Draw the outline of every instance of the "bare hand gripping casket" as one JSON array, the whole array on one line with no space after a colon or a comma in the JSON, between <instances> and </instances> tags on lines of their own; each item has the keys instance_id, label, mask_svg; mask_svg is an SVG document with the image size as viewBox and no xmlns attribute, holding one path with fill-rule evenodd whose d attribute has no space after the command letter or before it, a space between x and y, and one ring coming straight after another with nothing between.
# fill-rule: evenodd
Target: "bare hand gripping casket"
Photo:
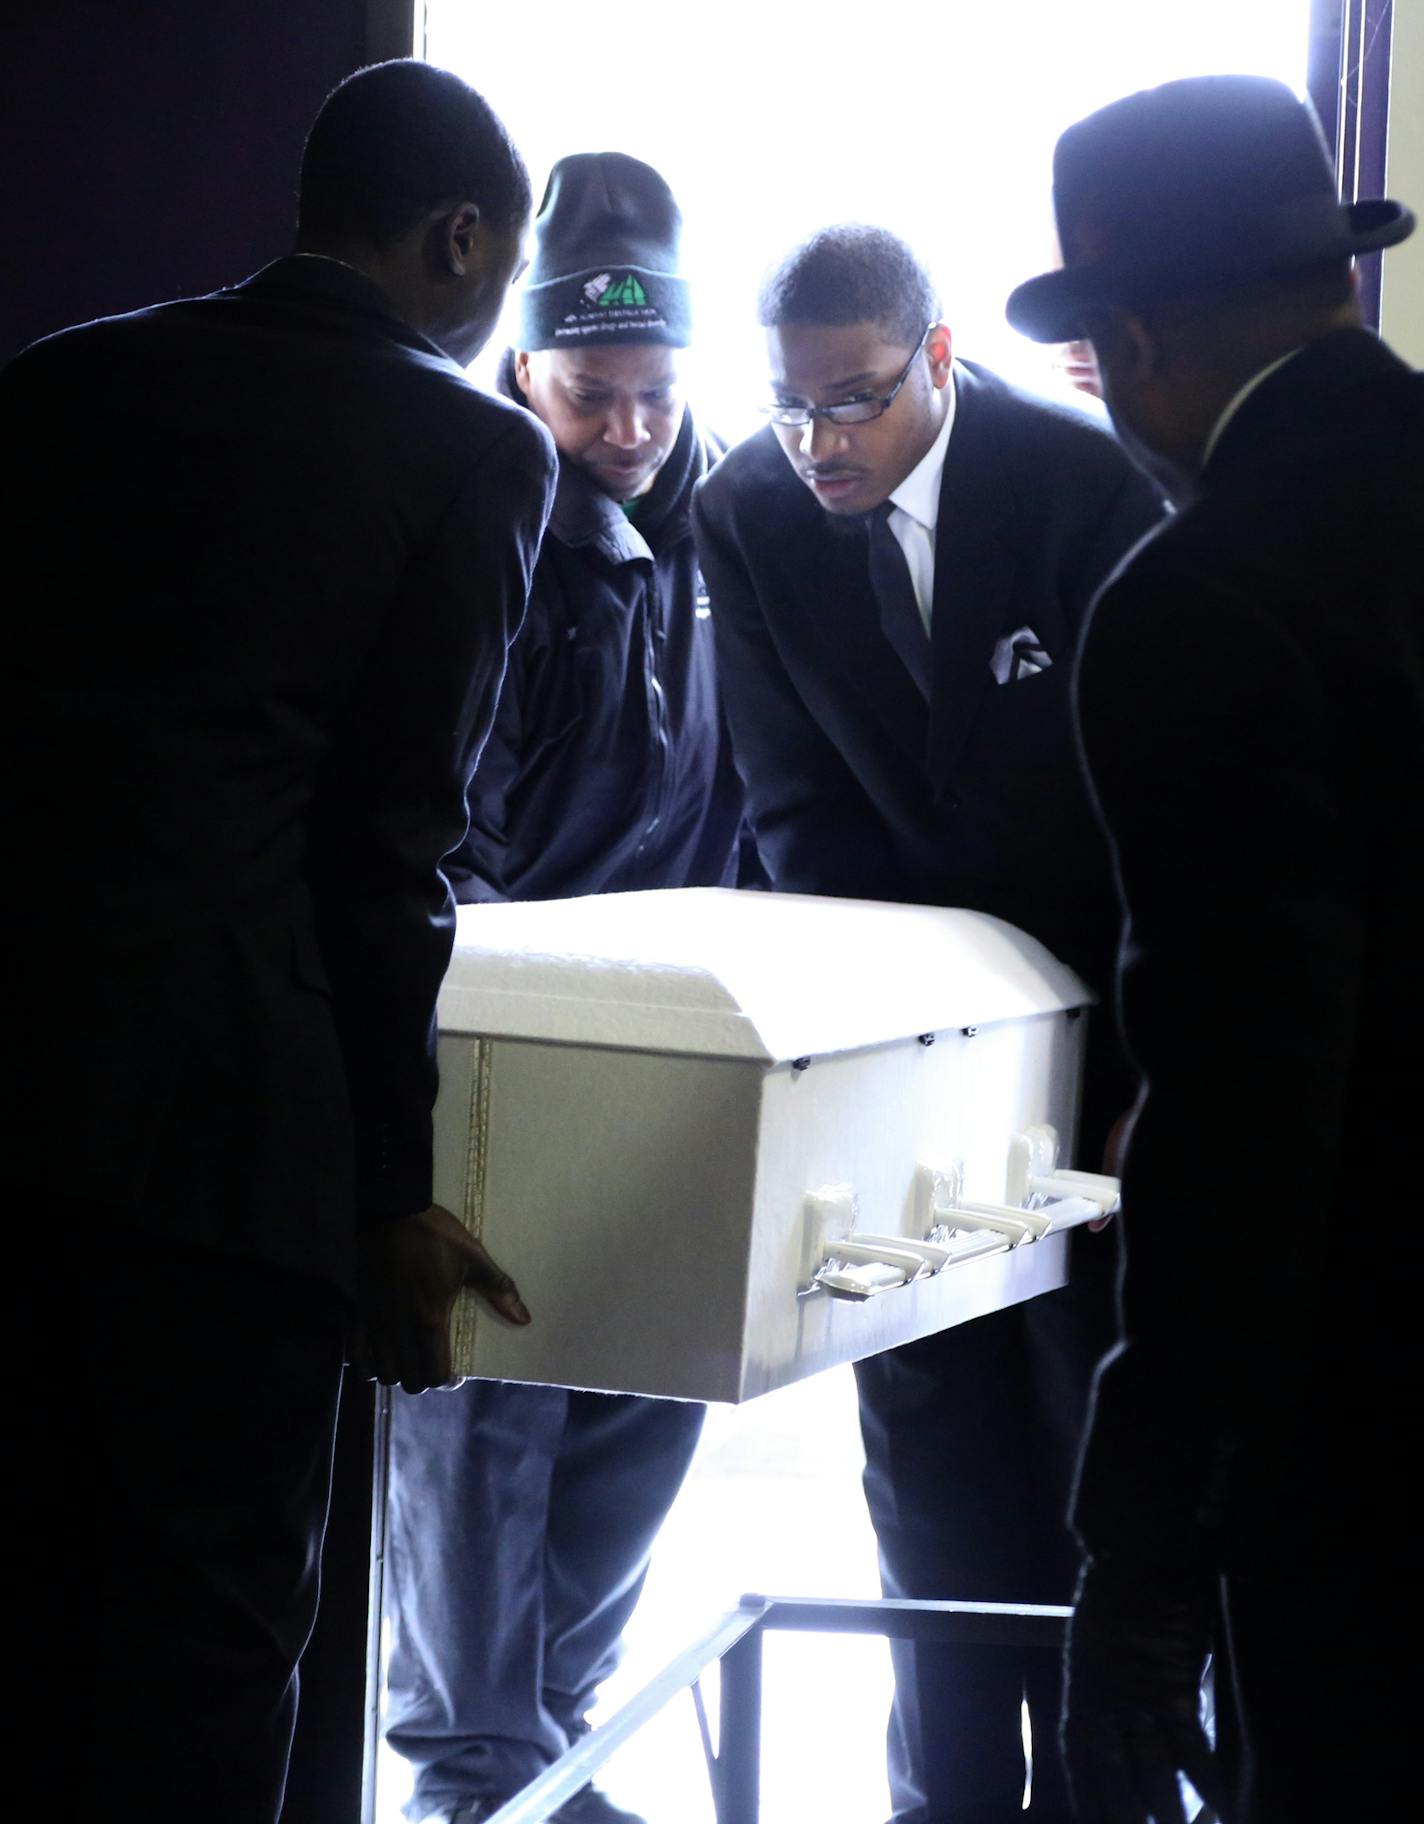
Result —
<instances>
[{"instance_id":1,"label":"bare hand gripping casket","mask_svg":"<svg viewBox=\"0 0 1424 1824\"><path fill-rule=\"evenodd\" d=\"M732 1402L987 1313L1064 1283L1066 1226L1108 1206L1110 1181L1053 1177L1053 1138L1073 1134L1089 990L1032 938L991 917L962 911L700 888L460 908L456 947L439 1003L441 1089L435 1115L436 1191L515 1277L535 1319L526 1330L506 1325L467 1294L456 1309L456 1369L484 1377Z\"/></svg>"}]
</instances>

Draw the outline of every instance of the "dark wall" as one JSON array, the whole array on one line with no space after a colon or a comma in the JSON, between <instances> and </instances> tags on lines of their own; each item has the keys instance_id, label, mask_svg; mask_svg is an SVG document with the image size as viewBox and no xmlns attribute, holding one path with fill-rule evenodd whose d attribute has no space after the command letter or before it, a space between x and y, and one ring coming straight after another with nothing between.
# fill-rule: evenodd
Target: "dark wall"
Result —
<instances>
[{"instance_id":1,"label":"dark wall","mask_svg":"<svg viewBox=\"0 0 1424 1824\"><path fill-rule=\"evenodd\" d=\"M306 129L329 88L365 61L403 48L388 35L393 11L365 0L25 0L4 10L14 22L0 25L0 250L0 363L36 336L79 321L209 289L241 278L288 249L294 226L296 173ZM368 13L376 18L376 39L368 38Z\"/></svg>"}]
</instances>

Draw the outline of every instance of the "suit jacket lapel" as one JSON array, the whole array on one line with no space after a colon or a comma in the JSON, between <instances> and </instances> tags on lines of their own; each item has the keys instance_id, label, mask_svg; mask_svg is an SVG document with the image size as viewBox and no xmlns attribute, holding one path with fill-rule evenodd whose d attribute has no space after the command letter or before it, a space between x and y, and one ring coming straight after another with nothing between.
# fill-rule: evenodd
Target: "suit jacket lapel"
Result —
<instances>
[{"instance_id":1,"label":"suit jacket lapel","mask_svg":"<svg viewBox=\"0 0 1424 1824\"><path fill-rule=\"evenodd\" d=\"M1002 630L1018 561L1007 536L1012 507L998 447L993 396L988 383L958 363L956 417L944 463L936 537L932 626L933 686L930 708L927 765L932 790L942 795L986 691L994 687L990 666L995 641Z\"/></svg>"}]
</instances>

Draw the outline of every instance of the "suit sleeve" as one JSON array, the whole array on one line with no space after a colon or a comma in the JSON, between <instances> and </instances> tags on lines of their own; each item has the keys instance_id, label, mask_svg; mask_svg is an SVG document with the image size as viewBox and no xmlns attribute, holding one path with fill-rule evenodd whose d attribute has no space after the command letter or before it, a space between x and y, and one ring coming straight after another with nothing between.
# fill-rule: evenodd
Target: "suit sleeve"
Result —
<instances>
[{"instance_id":1,"label":"suit sleeve","mask_svg":"<svg viewBox=\"0 0 1424 1824\"><path fill-rule=\"evenodd\" d=\"M1145 1079L1124 1171L1124 1341L1101 1369L1074 1517L1087 1549L1177 1564L1202 1555L1233 1505L1240 1475L1259 1478L1310 1347L1330 1198L1310 1185L1329 1186L1340 1169L1344 1097L1360 1002L1365 937L1359 865L1325 687L1288 627L1224 577L1204 576L1190 586L1161 557L1170 535L1144 553L1099 603L1085 644L1077 687L1081 738L1129 918L1119 978L1124 1035ZM1290 1188L1282 1165L1303 1146L1310 1182Z\"/></svg>"},{"instance_id":2,"label":"suit sleeve","mask_svg":"<svg viewBox=\"0 0 1424 1824\"><path fill-rule=\"evenodd\" d=\"M779 891L828 893L854 897L893 898L900 869L883 829L857 780L810 713L781 659L754 580L736 539L723 522L724 503L710 503L700 488L694 498L694 532L712 607L719 681L737 770L744 784L747 821L770 886Z\"/></svg>"},{"instance_id":3,"label":"suit sleeve","mask_svg":"<svg viewBox=\"0 0 1424 1824\"><path fill-rule=\"evenodd\" d=\"M453 944L453 903L440 863L465 835L468 780L490 728L509 641L520 623L552 498L553 448L540 426L515 420L474 467L412 565L353 692L312 816L311 876L322 952L331 984L354 1116L361 1216L366 1219L401 1216L426 1207L431 1199L431 1114L436 1089L435 1002Z\"/></svg>"},{"instance_id":4,"label":"suit sleeve","mask_svg":"<svg viewBox=\"0 0 1424 1824\"><path fill-rule=\"evenodd\" d=\"M1150 481L1115 447L1115 468L1121 471L1117 485L1107 491L1104 505L1083 524L1069 581L1069 608L1076 628L1083 629L1091 603L1144 539L1163 526L1167 510L1162 497Z\"/></svg>"},{"instance_id":5,"label":"suit sleeve","mask_svg":"<svg viewBox=\"0 0 1424 1824\"><path fill-rule=\"evenodd\" d=\"M495 903L509 899L507 864L509 801L519 775L523 748L524 680L520 657L520 640L514 639L494 721L472 776L467 800L468 830L458 849L447 858L444 870L458 903Z\"/></svg>"}]
</instances>

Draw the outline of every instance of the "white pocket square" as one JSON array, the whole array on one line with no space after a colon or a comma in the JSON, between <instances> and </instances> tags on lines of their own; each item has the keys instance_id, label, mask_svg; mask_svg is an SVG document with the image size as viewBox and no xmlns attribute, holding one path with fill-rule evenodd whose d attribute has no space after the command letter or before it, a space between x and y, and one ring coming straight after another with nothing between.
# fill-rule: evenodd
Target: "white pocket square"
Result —
<instances>
[{"instance_id":1,"label":"white pocket square","mask_svg":"<svg viewBox=\"0 0 1424 1824\"><path fill-rule=\"evenodd\" d=\"M1005 685L1030 677L1051 668L1053 660L1032 628L1025 626L1002 638L995 645L990 663L992 673L997 683Z\"/></svg>"}]
</instances>

